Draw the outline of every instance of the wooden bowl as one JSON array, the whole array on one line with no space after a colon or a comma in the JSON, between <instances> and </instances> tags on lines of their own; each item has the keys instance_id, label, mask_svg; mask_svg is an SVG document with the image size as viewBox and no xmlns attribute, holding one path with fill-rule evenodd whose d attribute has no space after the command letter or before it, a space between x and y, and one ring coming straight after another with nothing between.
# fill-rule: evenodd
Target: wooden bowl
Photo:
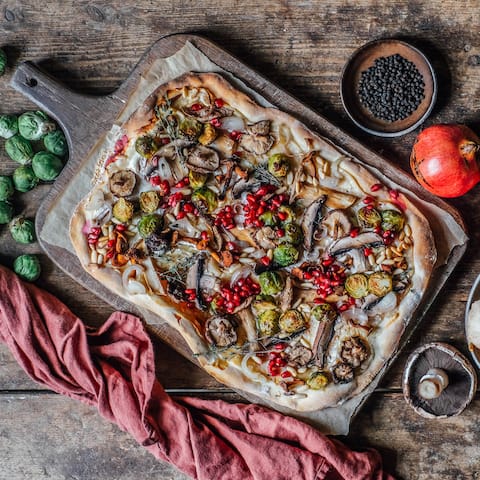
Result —
<instances>
[{"instance_id":1,"label":"wooden bowl","mask_svg":"<svg viewBox=\"0 0 480 480\"><path fill-rule=\"evenodd\" d=\"M341 78L341 85L340 92L343 105L350 118L357 126L371 134L386 137L393 137L405 134L413 130L423 122L432 111L437 96L437 86L436 77L432 65L422 52L406 42L394 39L383 39L369 42L354 52L344 67ZM423 77L425 85L424 90L425 97L415 111L404 119L392 122L385 121L377 118L361 103L358 92L362 72L371 67L377 58L390 56L396 54L400 55L414 64Z\"/></svg>"}]
</instances>

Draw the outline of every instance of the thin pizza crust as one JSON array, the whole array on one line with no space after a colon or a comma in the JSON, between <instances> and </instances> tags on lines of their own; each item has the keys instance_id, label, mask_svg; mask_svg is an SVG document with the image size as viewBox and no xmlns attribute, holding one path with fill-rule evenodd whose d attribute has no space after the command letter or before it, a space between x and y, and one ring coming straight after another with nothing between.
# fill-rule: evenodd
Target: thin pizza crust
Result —
<instances>
[{"instance_id":1,"label":"thin pizza crust","mask_svg":"<svg viewBox=\"0 0 480 480\"><path fill-rule=\"evenodd\" d=\"M406 196L400 195L401 200L406 206L406 215L412 230L414 271L411 289L402 299L393 315L386 316L374 335L368 337L372 347L373 354L365 368L353 381L347 384L331 384L325 390L309 391L308 396L296 395L286 396L280 386L247 376L237 365L215 366L208 355L198 355L199 363L207 372L221 382L235 389L250 393L296 411L313 411L340 404L364 390L396 351L405 328L418 306L427 287L436 259L435 243L427 219ZM367 195L371 185L378 181L360 162L345 157L342 151L326 140L316 135L296 119L277 109L261 107L243 93L235 89L219 75L210 73L188 73L159 87L132 116L124 126L126 134L130 137L136 135L151 124L156 97L165 95L168 91L184 87L206 87L216 97L227 99L229 104L240 111L250 123L268 120L287 124L298 145L306 151L315 150L326 160L339 163L339 170ZM113 270L90 264L89 249L82 231L85 221L85 208L89 195L77 207L71 220L70 230L71 240L82 265L96 279L119 296L132 303L150 310L180 332L195 355L207 351L207 344L199 335L193 324L193 318L176 310L175 305L158 296L151 296L147 294L132 295L124 290L120 275ZM101 181L93 189L102 188Z\"/></svg>"}]
</instances>

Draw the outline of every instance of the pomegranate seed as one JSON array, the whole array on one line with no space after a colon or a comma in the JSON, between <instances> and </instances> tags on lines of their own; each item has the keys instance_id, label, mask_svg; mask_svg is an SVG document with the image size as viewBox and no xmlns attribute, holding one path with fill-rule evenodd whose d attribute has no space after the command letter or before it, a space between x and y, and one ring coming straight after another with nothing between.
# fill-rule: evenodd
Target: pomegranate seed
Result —
<instances>
[{"instance_id":1,"label":"pomegranate seed","mask_svg":"<svg viewBox=\"0 0 480 480\"><path fill-rule=\"evenodd\" d=\"M366 249L365 247L363 251L365 256L366 257L367 257L372 254L372 249L368 247L366 247Z\"/></svg>"},{"instance_id":2,"label":"pomegranate seed","mask_svg":"<svg viewBox=\"0 0 480 480\"><path fill-rule=\"evenodd\" d=\"M221 121L217 118L213 118L210 122L211 125L217 128L220 128L221 126Z\"/></svg>"},{"instance_id":3,"label":"pomegranate seed","mask_svg":"<svg viewBox=\"0 0 480 480\"><path fill-rule=\"evenodd\" d=\"M150 180L151 185L155 186L159 186L161 183L161 178L158 176L151 176L149 182Z\"/></svg>"},{"instance_id":4,"label":"pomegranate seed","mask_svg":"<svg viewBox=\"0 0 480 480\"><path fill-rule=\"evenodd\" d=\"M179 212L176 217L176 219L180 220L181 219L185 218L186 216L186 212L182 211L179 211Z\"/></svg>"},{"instance_id":5,"label":"pomegranate seed","mask_svg":"<svg viewBox=\"0 0 480 480\"><path fill-rule=\"evenodd\" d=\"M278 238L281 238L285 236L285 231L282 229L277 229L275 233Z\"/></svg>"},{"instance_id":6,"label":"pomegranate seed","mask_svg":"<svg viewBox=\"0 0 480 480\"><path fill-rule=\"evenodd\" d=\"M288 214L285 212L278 212L278 217L281 221L285 221L288 217Z\"/></svg>"},{"instance_id":7,"label":"pomegranate seed","mask_svg":"<svg viewBox=\"0 0 480 480\"><path fill-rule=\"evenodd\" d=\"M274 345L274 348L277 350L284 350L286 348L286 344L284 343L278 343Z\"/></svg>"},{"instance_id":8,"label":"pomegranate seed","mask_svg":"<svg viewBox=\"0 0 480 480\"><path fill-rule=\"evenodd\" d=\"M375 200L370 196L368 196L363 199L363 203L368 204L370 204L374 202Z\"/></svg>"},{"instance_id":9,"label":"pomegranate seed","mask_svg":"<svg viewBox=\"0 0 480 480\"><path fill-rule=\"evenodd\" d=\"M196 104L191 105L190 109L195 112L201 110L203 108L202 104L198 103L194 103Z\"/></svg>"},{"instance_id":10,"label":"pomegranate seed","mask_svg":"<svg viewBox=\"0 0 480 480\"><path fill-rule=\"evenodd\" d=\"M382 228L380 226L376 226L374 229L374 232L378 234L381 234L382 232Z\"/></svg>"},{"instance_id":11,"label":"pomegranate seed","mask_svg":"<svg viewBox=\"0 0 480 480\"><path fill-rule=\"evenodd\" d=\"M291 372L290 372L287 370L281 373L281 375L282 378L288 378L292 376Z\"/></svg>"},{"instance_id":12,"label":"pomegranate seed","mask_svg":"<svg viewBox=\"0 0 480 480\"><path fill-rule=\"evenodd\" d=\"M107 242L107 247L110 247L108 248L114 247L116 243L115 239L112 239Z\"/></svg>"},{"instance_id":13,"label":"pomegranate seed","mask_svg":"<svg viewBox=\"0 0 480 480\"><path fill-rule=\"evenodd\" d=\"M209 240L210 237L208 232L206 231L202 231L201 234L201 239L206 241Z\"/></svg>"},{"instance_id":14,"label":"pomegranate seed","mask_svg":"<svg viewBox=\"0 0 480 480\"><path fill-rule=\"evenodd\" d=\"M278 358L279 354L279 352L269 352L269 355L268 355L270 359L274 359Z\"/></svg>"},{"instance_id":15,"label":"pomegranate seed","mask_svg":"<svg viewBox=\"0 0 480 480\"><path fill-rule=\"evenodd\" d=\"M382 236L384 237L382 238L386 238L392 236L392 234L391 230L386 230L387 231L384 231Z\"/></svg>"},{"instance_id":16,"label":"pomegranate seed","mask_svg":"<svg viewBox=\"0 0 480 480\"><path fill-rule=\"evenodd\" d=\"M350 233L350 237L354 238L358 236L359 232L359 228L353 228Z\"/></svg>"},{"instance_id":17,"label":"pomegranate seed","mask_svg":"<svg viewBox=\"0 0 480 480\"><path fill-rule=\"evenodd\" d=\"M365 208L370 211L374 209L374 206L372 204L368 204Z\"/></svg>"},{"instance_id":18,"label":"pomegranate seed","mask_svg":"<svg viewBox=\"0 0 480 480\"><path fill-rule=\"evenodd\" d=\"M92 227L90 231L90 233L97 235L100 235L101 231L101 228L99 227Z\"/></svg>"},{"instance_id":19,"label":"pomegranate seed","mask_svg":"<svg viewBox=\"0 0 480 480\"><path fill-rule=\"evenodd\" d=\"M303 279L306 280L311 280L313 276L310 272L303 272Z\"/></svg>"},{"instance_id":20,"label":"pomegranate seed","mask_svg":"<svg viewBox=\"0 0 480 480\"><path fill-rule=\"evenodd\" d=\"M322 263L323 266L327 267L333 264L334 260L333 258L327 258L323 260Z\"/></svg>"},{"instance_id":21,"label":"pomegranate seed","mask_svg":"<svg viewBox=\"0 0 480 480\"><path fill-rule=\"evenodd\" d=\"M262 258L261 256L260 262L264 265L266 266L270 265L271 261L271 259L267 256L263 256Z\"/></svg>"},{"instance_id":22,"label":"pomegranate seed","mask_svg":"<svg viewBox=\"0 0 480 480\"><path fill-rule=\"evenodd\" d=\"M87 240L89 245L96 245L98 243L98 239L95 238L95 239L90 238Z\"/></svg>"},{"instance_id":23,"label":"pomegranate seed","mask_svg":"<svg viewBox=\"0 0 480 480\"><path fill-rule=\"evenodd\" d=\"M193 213L193 212L195 208L192 203L185 203L183 206L184 211L187 213Z\"/></svg>"},{"instance_id":24,"label":"pomegranate seed","mask_svg":"<svg viewBox=\"0 0 480 480\"><path fill-rule=\"evenodd\" d=\"M110 259L114 257L114 251L112 250L108 251L107 250L106 256L109 260Z\"/></svg>"},{"instance_id":25,"label":"pomegranate seed","mask_svg":"<svg viewBox=\"0 0 480 480\"><path fill-rule=\"evenodd\" d=\"M394 200L398 199L399 195L399 193L398 191L394 189L390 189L389 192L390 198Z\"/></svg>"},{"instance_id":26,"label":"pomegranate seed","mask_svg":"<svg viewBox=\"0 0 480 480\"><path fill-rule=\"evenodd\" d=\"M267 186L265 185L261 187L260 187L256 193L256 196L261 197L262 197L268 193L269 193L269 190Z\"/></svg>"},{"instance_id":27,"label":"pomegranate seed","mask_svg":"<svg viewBox=\"0 0 480 480\"><path fill-rule=\"evenodd\" d=\"M120 232L121 232L125 231L127 227L125 226L127 225L121 224L117 224L116 226L116 230Z\"/></svg>"},{"instance_id":28,"label":"pomegranate seed","mask_svg":"<svg viewBox=\"0 0 480 480\"><path fill-rule=\"evenodd\" d=\"M313 302L318 305L321 304L322 304L326 303L324 299L325 298L317 297L315 298L314 298Z\"/></svg>"},{"instance_id":29,"label":"pomegranate seed","mask_svg":"<svg viewBox=\"0 0 480 480\"><path fill-rule=\"evenodd\" d=\"M224 100L220 98L216 98L214 101L214 103L215 107L220 108L224 106L225 104Z\"/></svg>"},{"instance_id":30,"label":"pomegranate seed","mask_svg":"<svg viewBox=\"0 0 480 480\"><path fill-rule=\"evenodd\" d=\"M227 249L231 251L236 250L237 246L234 242L230 241L226 243L226 245Z\"/></svg>"},{"instance_id":31,"label":"pomegranate seed","mask_svg":"<svg viewBox=\"0 0 480 480\"><path fill-rule=\"evenodd\" d=\"M351 306L348 304L343 304L339 306L338 309L341 312L345 311Z\"/></svg>"},{"instance_id":32,"label":"pomegranate seed","mask_svg":"<svg viewBox=\"0 0 480 480\"><path fill-rule=\"evenodd\" d=\"M258 216L262 215L265 211L265 207L259 206L256 212L255 212L257 216Z\"/></svg>"},{"instance_id":33,"label":"pomegranate seed","mask_svg":"<svg viewBox=\"0 0 480 480\"><path fill-rule=\"evenodd\" d=\"M166 145L170 143L170 139L166 137L164 138L162 138L161 143L164 145Z\"/></svg>"},{"instance_id":34,"label":"pomegranate seed","mask_svg":"<svg viewBox=\"0 0 480 480\"><path fill-rule=\"evenodd\" d=\"M355 305L356 301L355 302L355 298L351 297L349 297L348 302L351 305Z\"/></svg>"},{"instance_id":35,"label":"pomegranate seed","mask_svg":"<svg viewBox=\"0 0 480 480\"><path fill-rule=\"evenodd\" d=\"M375 192L383 188L383 185L380 183L378 183L371 186L371 191L374 192Z\"/></svg>"},{"instance_id":36,"label":"pomegranate seed","mask_svg":"<svg viewBox=\"0 0 480 480\"><path fill-rule=\"evenodd\" d=\"M247 198L247 202L250 204L254 204L256 201L256 197L252 194L248 194L246 198Z\"/></svg>"}]
</instances>

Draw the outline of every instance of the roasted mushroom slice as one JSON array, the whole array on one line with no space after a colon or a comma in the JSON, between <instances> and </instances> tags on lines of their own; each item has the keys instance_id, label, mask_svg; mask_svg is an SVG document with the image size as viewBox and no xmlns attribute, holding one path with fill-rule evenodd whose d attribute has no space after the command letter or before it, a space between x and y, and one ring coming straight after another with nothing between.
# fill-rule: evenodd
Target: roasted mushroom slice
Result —
<instances>
[{"instance_id":1,"label":"roasted mushroom slice","mask_svg":"<svg viewBox=\"0 0 480 480\"><path fill-rule=\"evenodd\" d=\"M368 346L366 341L359 336L353 336L343 341L341 348L340 356L342 360L350 365L354 368L359 367L370 355Z\"/></svg>"},{"instance_id":2,"label":"roasted mushroom slice","mask_svg":"<svg viewBox=\"0 0 480 480\"><path fill-rule=\"evenodd\" d=\"M193 290L195 291L195 306L201 310L206 310L207 306L203 298L200 286L201 282L201 278L203 274L205 262L205 257L201 254L190 268L187 275L186 282L186 289Z\"/></svg>"},{"instance_id":3,"label":"roasted mushroom slice","mask_svg":"<svg viewBox=\"0 0 480 480\"><path fill-rule=\"evenodd\" d=\"M336 240L349 234L351 229L352 225L346 214L342 210L336 209L331 211L326 215L322 221L322 226L325 227L329 236Z\"/></svg>"},{"instance_id":4,"label":"roasted mushroom slice","mask_svg":"<svg viewBox=\"0 0 480 480\"><path fill-rule=\"evenodd\" d=\"M189 151L187 158L187 166L192 170L196 172L203 173L210 173L219 168L220 162L219 156L217 152L213 149L203 145L198 145Z\"/></svg>"},{"instance_id":5,"label":"roasted mushroom slice","mask_svg":"<svg viewBox=\"0 0 480 480\"><path fill-rule=\"evenodd\" d=\"M241 179L237 182L235 184L232 189L232 194L234 199L239 199L243 192L250 192L256 190L260 187L262 183L258 178L251 177L247 179Z\"/></svg>"},{"instance_id":6,"label":"roasted mushroom slice","mask_svg":"<svg viewBox=\"0 0 480 480\"><path fill-rule=\"evenodd\" d=\"M249 345L249 351L255 351L259 349L259 345L257 339L257 334L256 323L255 318L250 308L245 308L237 312L237 314L241 321L246 334Z\"/></svg>"},{"instance_id":7,"label":"roasted mushroom slice","mask_svg":"<svg viewBox=\"0 0 480 480\"><path fill-rule=\"evenodd\" d=\"M313 352L308 348L298 343L297 344L288 346L285 350L285 359L289 365L295 368L300 368L306 366L310 362L313 357Z\"/></svg>"},{"instance_id":8,"label":"roasted mushroom slice","mask_svg":"<svg viewBox=\"0 0 480 480\"><path fill-rule=\"evenodd\" d=\"M338 362L332 369L332 375L335 383L349 383L353 381L354 377L354 371L352 366L345 362Z\"/></svg>"},{"instance_id":9,"label":"roasted mushroom slice","mask_svg":"<svg viewBox=\"0 0 480 480\"><path fill-rule=\"evenodd\" d=\"M217 347L228 347L234 344L237 340L237 334L234 326L231 320L222 316L214 316L206 321L205 336L209 343Z\"/></svg>"},{"instance_id":10,"label":"roasted mushroom slice","mask_svg":"<svg viewBox=\"0 0 480 480\"><path fill-rule=\"evenodd\" d=\"M325 359L325 354L333 334L333 329L337 314L330 304L325 303L317 306L311 311L311 320L319 322L313 345L313 349L315 364L321 368L323 368Z\"/></svg>"},{"instance_id":11,"label":"roasted mushroom slice","mask_svg":"<svg viewBox=\"0 0 480 480\"><path fill-rule=\"evenodd\" d=\"M306 210L302 222L302 229L304 236L304 247L307 252L311 251L313 244L314 235L317 228L322 217L322 208L325 202L327 197L325 195L315 200Z\"/></svg>"},{"instance_id":12,"label":"roasted mushroom slice","mask_svg":"<svg viewBox=\"0 0 480 480\"><path fill-rule=\"evenodd\" d=\"M329 253L334 256L342 255L353 249L356 249L368 247L375 247L383 245L383 240L381 236L373 232L366 232L362 233L355 237L346 236L341 238L336 241L330 246Z\"/></svg>"},{"instance_id":13,"label":"roasted mushroom slice","mask_svg":"<svg viewBox=\"0 0 480 480\"><path fill-rule=\"evenodd\" d=\"M135 188L136 184L136 176L134 172L130 170L121 170L116 172L110 177L109 182L109 187L112 194L118 197L126 197L130 196L133 192Z\"/></svg>"},{"instance_id":14,"label":"roasted mushroom slice","mask_svg":"<svg viewBox=\"0 0 480 480\"><path fill-rule=\"evenodd\" d=\"M254 124L248 125L247 125L245 130L248 134L265 136L269 134L270 132L270 121L268 120L263 120Z\"/></svg>"},{"instance_id":15,"label":"roasted mushroom slice","mask_svg":"<svg viewBox=\"0 0 480 480\"><path fill-rule=\"evenodd\" d=\"M258 230L255 236L255 239L260 247L267 249L274 249L276 246L275 240L278 238L276 235L274 230L270 227L263 227Z\"/></svg>"},{"instance_id":16,"label":"roasted mushroom slice","mask_svg":"<svg viewBox=\"0 0 480 480\"><path fill-rule=\"evenodd\" d=\"M239 144L242 148L248 152L258 155L264 154L269 151L272 146L274 142L274 138L269 135L261 135L245 134L241 136Z\"/></svg>"}]
</instances>

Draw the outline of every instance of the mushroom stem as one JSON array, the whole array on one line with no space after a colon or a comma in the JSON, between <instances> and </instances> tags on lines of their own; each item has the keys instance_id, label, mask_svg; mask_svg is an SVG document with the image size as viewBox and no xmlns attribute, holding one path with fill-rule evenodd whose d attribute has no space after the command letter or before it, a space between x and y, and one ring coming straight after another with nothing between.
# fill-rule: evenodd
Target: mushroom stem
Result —
<instances>
[{"instance_id":1,"label":"mushroom stem","mask_svg":"<svg viewBox=\"0 0 480 480\"><path fill-rule=\"evenodd\" d=\"M431 368L420 380L418 387L418 392L421 397L427 400L438 398L441 394L444 389L448 386L449 382L447 373L443 370L436 368Z\"/></svg>"}]
</instances>

